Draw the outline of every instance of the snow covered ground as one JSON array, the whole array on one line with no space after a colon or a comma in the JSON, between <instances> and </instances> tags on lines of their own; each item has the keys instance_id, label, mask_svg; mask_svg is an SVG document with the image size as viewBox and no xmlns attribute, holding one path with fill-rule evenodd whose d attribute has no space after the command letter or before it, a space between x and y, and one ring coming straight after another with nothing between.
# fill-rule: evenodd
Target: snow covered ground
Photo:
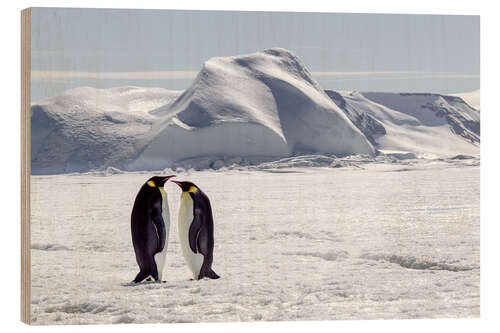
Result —
<instances>
[{"instance_id":1,"label":"snow covered ground","mask_svg":"<svg viewBox=\"0 0 500 333\"><path fill-rule=\"evenodd\" d=\"M152 173L112 173L66 174L47 176L32 176L32 316L34 324L57 324L288 320L357 319L444 317L478 317L480 312L479 159L457 159L386 161L344 163L344 167L282 168L278 165L238 170L188 172L178 173L178 179L193 180L210 197L214 211L215 230L214 269L222 278L218 280L189 281L190 274L183 260L177 233L177 213L180 193L174 184L167 184L173 223L167 259L166 283L129 284L137 272L130 232L130 213L133 201L140 186Z\"/></svg>"}]
</instances>

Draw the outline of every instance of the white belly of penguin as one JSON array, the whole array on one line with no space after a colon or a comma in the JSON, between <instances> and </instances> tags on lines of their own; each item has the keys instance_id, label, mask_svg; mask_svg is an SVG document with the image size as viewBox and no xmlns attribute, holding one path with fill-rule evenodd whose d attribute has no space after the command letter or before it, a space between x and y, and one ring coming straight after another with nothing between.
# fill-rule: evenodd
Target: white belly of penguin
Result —
<instances>
[{"instance_id":1,"label":"white belly of penguin","mask_svg":"<svg viewBox=\"0 0 500 333\"><path fill-rule=\"evenodd\" d=\"M182 252L187 264L193 275L194 280L198 278L200 271L202 265L204 260L204 256L199 253L194 253L191 249L189 243L189 230L194 217L193 214L193 201L188 192L183 192L181 196L181 201L179 213L179 219L178 223L179 235L181 246Z\"/></svg>"},{"instance_id":2,"label":"white belly of penguin","mask_svg":"<svg viewBox=\"0 0 500 333\"><path fill-rule=\"evenodd\" d=\"M170 228L170 215L168 202L167 195L164 189L160 187L159 189L162 196L162 217L164 221L165 225L166 236L165 241L165 245L162 251L154 255L155 262L157 266L159 280L162 281L163 276L163 272L166 261L166 255L168 247L169 234Z\"/></svg>"}]
</instances>

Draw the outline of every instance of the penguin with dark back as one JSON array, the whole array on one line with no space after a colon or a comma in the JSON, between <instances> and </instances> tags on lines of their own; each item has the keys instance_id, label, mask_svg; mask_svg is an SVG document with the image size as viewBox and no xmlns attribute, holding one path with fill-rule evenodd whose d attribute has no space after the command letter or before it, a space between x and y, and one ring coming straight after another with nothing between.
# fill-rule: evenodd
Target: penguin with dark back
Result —
<instances>
[{"instance_id":1,"label":"penguin with dark back","mask_svg":"<svg viewBox=\"0 0 500 333\"><path fill-rule=\"evenodd\" d=\"M137 262L139 266L140 270L133 282L138 283L151 277L156 281L161 282L165 263L170 227L170 214L168 205L167 194L164 189L164 185L172 176L163 177L155 176L142 185L136 197L131 215L131 226L132 240Z\"/></svg>"},{"instance_id":2,"label":"penguin with dark back","mask_svg":"<svg viewBox=\"0 0 500 333\"><path fill-rule=\"evenodd\" d=\"M212 269L214 242L214 225L211 205L208 196L197 186L194 183L186 181L178 182L173 180L182 190L179 212L178 228L182 251L187 264L191 271L195 280L198 280L206 277L212 279L218 279L219 277Z\"/></svg>"}]
</instances>

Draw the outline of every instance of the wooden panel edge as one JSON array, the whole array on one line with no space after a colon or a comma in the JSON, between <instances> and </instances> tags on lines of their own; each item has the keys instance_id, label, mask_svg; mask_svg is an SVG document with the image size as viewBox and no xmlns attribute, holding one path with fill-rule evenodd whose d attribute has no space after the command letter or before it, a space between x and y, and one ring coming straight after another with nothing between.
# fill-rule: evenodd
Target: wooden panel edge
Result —
<instances>
[{"instance_id":1,"label":"wooden panel edge","mask_svg":"<svg viewBox=\"0 0 500 333\"><path fill-rule=\"evenodd\" d=\"M31 26L30 18L31 10L29 8L21 11L21 321L27 324L31 324L31 263L30 250L31 246L30 223L31 212L30 207L30 177L31 173L30 148L30 122L31 78Z\"/></svg>"}]
</instances>

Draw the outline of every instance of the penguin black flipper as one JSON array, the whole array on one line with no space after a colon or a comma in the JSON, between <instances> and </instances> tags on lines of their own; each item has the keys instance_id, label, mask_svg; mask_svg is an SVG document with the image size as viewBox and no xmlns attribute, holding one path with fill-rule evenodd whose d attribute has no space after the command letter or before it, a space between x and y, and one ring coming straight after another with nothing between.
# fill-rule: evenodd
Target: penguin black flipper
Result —
<instances>
[{"instance_id":1,"label":"penguin black flipper","mask_svg":"<svg viewBox=\"0 0 500 333\"><path fill-rule=\"evenodd\" d=\"M199 208L194 208L194 214L193 221L189 229L189 244L191 249L194 253L198 253L199 251L198 244L198 240L200 232L204 224L204 217L203 210Z\"/></svg>"},{"instance_id":2,"label":"penguin black flipper","mask_svg":"<svg viewBox=\"0 0 500 333\"><path fill-rule=\"evenodd\" d=\"M154 205L151 214L152 222L156 230L158 238L158 246L154 254L158 253L162 251L165 245L166 239L166 235L165 224L162 215L161 203L160 205L155 204L157 205Z\"/></svg>"},{"instance_id":3,"label":"penguin black flipper","mask_svg":"<svg viewBox=\"0 0 500 333\"><path fill-rule=\"evenodd\" d=\"M201 226L196 242L196 245L199 252L205 256L207 256L209 253L208 238L208 234L207 230L205 226Z\"/></svg>"}]
</instances>

